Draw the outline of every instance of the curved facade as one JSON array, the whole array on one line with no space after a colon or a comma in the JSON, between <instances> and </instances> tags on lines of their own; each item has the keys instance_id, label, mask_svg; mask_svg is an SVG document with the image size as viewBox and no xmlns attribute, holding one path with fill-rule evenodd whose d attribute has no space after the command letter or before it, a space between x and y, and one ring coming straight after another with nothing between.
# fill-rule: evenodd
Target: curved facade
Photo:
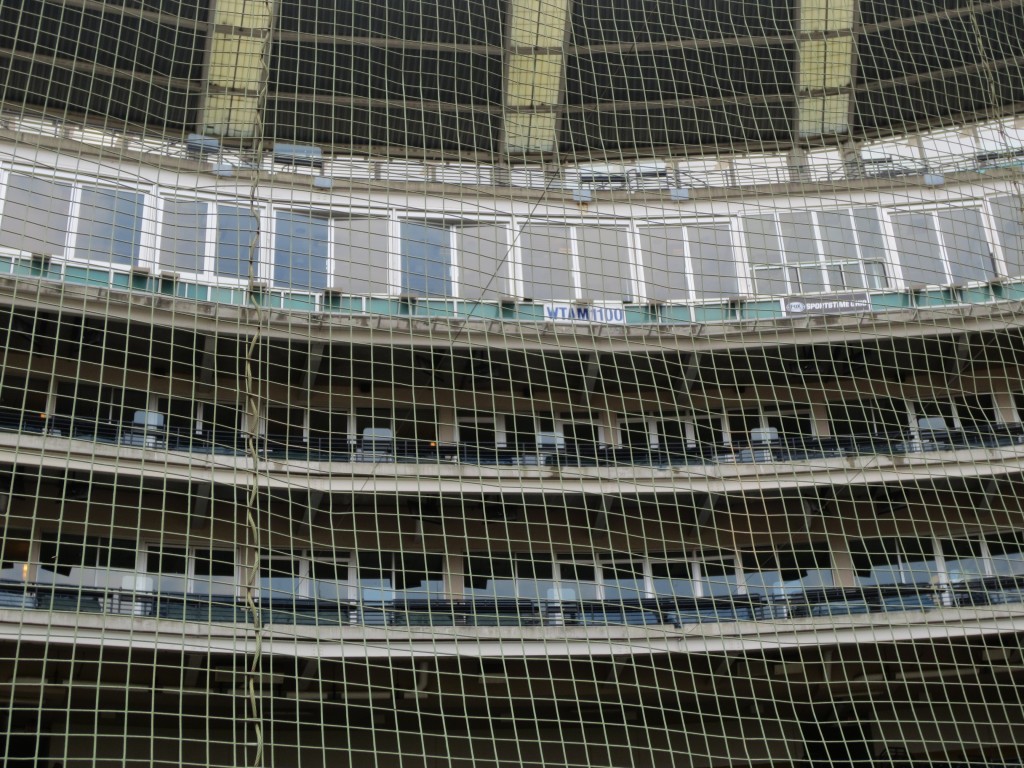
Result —
<instances>
[{"instance_id":1,"label":"curved facade","mask_svg":"<svg viewBox=\"0 0 1024 768\"><path fill-rule=\"evenodd\" d=\"M446 3L434 2L214 3L208 0L126 4L37 0L4 5L0 19L0 50L6 73L0 94L7 104L112 128L182 135L191 131L249 141L256 137L326 146L339 153L509 161L627 157L827 145L1009 113L1020 103L1022 8L1007 2L953 2L899 6L888 2L691 4L670 1L574 3L567 0Z\"/></svg>"},{"instance_id":2,"label":"curved facade","mask_svg":"<svg viewBox=\"0 0 1024 768\"><path fill-rule=\"evenodd\" d=\"M1019 766L1024 605L1024 334L1024 129L1015 116L1020 8L1012 2L898 8L881 3L374 3L121 3L0 1L0 562L0 750L10 766L545 766Z\"/></svg>"}]
</instances>

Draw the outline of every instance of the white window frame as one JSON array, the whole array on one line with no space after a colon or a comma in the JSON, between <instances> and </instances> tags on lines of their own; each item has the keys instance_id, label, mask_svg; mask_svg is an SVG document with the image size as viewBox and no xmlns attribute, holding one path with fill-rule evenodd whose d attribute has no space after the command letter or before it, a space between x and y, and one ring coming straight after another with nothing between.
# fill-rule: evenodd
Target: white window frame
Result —
<instances>
[{"instance_id":1,"label":"white window frame","mask_svg":"<svg viewBox=\"0 0 1024 768\"><path fill-rule=\"evenodd\" d=\"M269 234L270 248L266 252L270 258L261 259L261 266L265 267L267 284L272 290L292 294L300 294L319 295L326 291L334 290L336 277L334 218L331 210L313 207L306 208L294 206L276 205L269 210L270 230ZM274 277L277 266L276 257L276 241L278 234L278 217L280 213L303 215L307 215L312 219L320 219L326 223L327 233L327 244L325 288L308 288L278 285Z\"/></svg>"},{"instance_id":2,"label":"white window frame","mask_svg":"<svg viewBox=\"0 0 1024 768\"><path fill-rule=\"evenodd\" d=\"M211 596L232 597L238 597L242 586L242 571L243 567L240 549L226 546L203 546L191 545L181 542L154 540L140 542L139 573L157 580L161 577L159 572L151 570L150 563L150 558L162 549L185 549L186 563L186 572L184 576L186 585L185 596L195 595L207 596L211 593L196 592L196 586L198 582L195 572L197 550L224 551L232 550L234 562L234 573L232 577L234 584L234 588L231 593L218 593Z\"/></svg>"},{"instance_id":3,"label":"white window frame","mask_svg":"<svg viewBox=\"0 0 1024 768\"><path fill-rule=\"evenodd\" d=\"M83 179L79 178L70 183L72 187L68 220L69 224L65 242L65 256L61 261L76 266L87 266L126 272L136 267L149 267L157 257L158 223L154 202L155 196L144 186L132 188L117 185L103 179ZM89 259L79 256L75 243L79 235L79 228L82 221L83 193L87 189L109 192L123 192L142 196L142 215L139 224L139 247L137 255L130 264L120 264L110 261ZM66 183L56 178L44 177L57 183ZM6 195L6 184L3 193Z\"/></svg>"},{"instance_id":4,"label":"white window frame","mask_svg":"<svg viewBox=\"0 0 1024 768\"><path fill-rule=\"evenodd\" d=\"M993 222L990 213L990 204L984 199L956 203L934 204L922 206L887 208L881 208L886 225L883 229L890 244L892 255L899 271L899 286L905 289L921 287L944 288L961 284L954 281L949 256L946 236L939 225L938 214L953 209L973 209L979 213L986 243L988 247L994 273L993 277L969 281L965 285L984 285L1006 274L1005 265L995 229L990 227ZM895 232L895 225L891 218L906 214L929 215L938 242L939 254L945 279L944 283L925 286L909 282L905 276Z\"/></svg>"},{"instance_id":5,"label":"white window frame","mask_svg":"<svg viewBox=\"0 0 1024 768\"><path fill-rule=\"evenodd\" d=\"M754 265L750 260L745 229L741 228L745 260L749 270L750 289L751 295L769 297L781 294L757 293L757 272L774 269L781 270L787 291L783 295L798 295L852 291L871 291L884 290L890 287L892 269L883 209L876 206L867 205L824 209L773 210L769 212L749 212L740 218L756 216L771 217L782 260L777 264ZM789 263L781 229L780 216L787 213L810 213L816 257L815 261ZM820 217L824 213L843 214L850 225L854 247L860 256L856 259L828 259L825 252ZM854 211L866 207L878 212L879 221L885 254L881 260L865 258ZM802 285L794 285L790 276L791 270L805 268L816 264L821 276L822 290L805 290ZM845 273L845 268L851 265L858 269L865 283L865 287L833 286L830 271L837 268ZM867 285L875 277L866 270L867 264L878 264L882 266L881 285Z\"/></svg>"}]
</instances>

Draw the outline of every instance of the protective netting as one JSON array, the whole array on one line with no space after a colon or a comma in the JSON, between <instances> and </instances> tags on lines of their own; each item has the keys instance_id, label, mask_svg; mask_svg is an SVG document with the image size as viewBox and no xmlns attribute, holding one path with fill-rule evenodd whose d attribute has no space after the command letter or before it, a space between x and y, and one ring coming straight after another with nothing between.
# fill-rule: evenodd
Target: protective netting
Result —
<instances>
[{"instance_id":1,"label":"protective netting","mask_svg":"<svg viewBox=\"0 0 1024 768\"><path fill-rule=\"evenodd\" d=\"M0 0L0 753L9 767L137 765L626 768L642 766L1005 766L1022 762L1024 587L1024 327L1024 76L1023 0L691 0Z\"/></svg>"}]
</instances>

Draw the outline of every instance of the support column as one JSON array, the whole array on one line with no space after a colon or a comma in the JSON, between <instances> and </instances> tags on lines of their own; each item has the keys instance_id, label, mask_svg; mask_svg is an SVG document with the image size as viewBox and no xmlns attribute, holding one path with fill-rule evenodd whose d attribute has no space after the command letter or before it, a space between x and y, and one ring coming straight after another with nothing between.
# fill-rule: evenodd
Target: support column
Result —
<instances>
[{"instance_id":1,"label":"support column","mask_svg":"<svg viewBox=\"0 0 1024 768\"><path fill-rule=\"evenodd\" d=\"M1013 394L1006 391L994 393L993 397L996 419L998 423L1011 424L1016 423L1020 421Z\"/></svg>"},{"instance_id":2,"label":"support column","mask_svg":"<svg viewBox=\"0 0 1024 768\"><path fill-rule=\"evenodd\" d=\"M437 441L439 446L444 446L453 445L457 442L456 429L456 408L439 406L436 410L437 426Z\"/></svg>"},{"instance_id":3,"label":"support column","mask_svg":"<svg viewBox=\"0 0 1024 768\"><path fill-rule=\"evenodd\" d=\"M460 599L465 596L465 557L461 554L450 553L445 555L443 576L445 585L445 594L448 599Z\"/></svg>"},{"instance_id":4,"label":"support column","mask_svg":"<svg viewBox=\"0 0 1024 768\"><path fill-rule=\"evenodd\" d=\"M266 87L269 65L271 28L273 21L273 0L215 0L212 16L213 32L208 49L206 84L199 130L204 134L233 138L255 138L261 131L261 92Z\"/></svg>"},{"instance_id":5,"label":"support column","mask_svg":"<svg viewBox=\"0 0 1024 768\"><path fill-rule=\"evenodd\" d=\"M833 578L837 587L855 587L857 582L856 572L850 550L848 538L844 535L838 534L828 536L828 543L832 558Z\"/></svg>"},{"instance_id":6,"label":"support column","mask_svg":"<svg viewBox=\"0 0 1024 768\"><path fill-rule=\"evenodd\" d=\"M812 428L816 437L826 437L830 436L830 424L828 416L828 408L826 404L822 403L815 403L811 405Z\"/></svg>"}]
</instances>

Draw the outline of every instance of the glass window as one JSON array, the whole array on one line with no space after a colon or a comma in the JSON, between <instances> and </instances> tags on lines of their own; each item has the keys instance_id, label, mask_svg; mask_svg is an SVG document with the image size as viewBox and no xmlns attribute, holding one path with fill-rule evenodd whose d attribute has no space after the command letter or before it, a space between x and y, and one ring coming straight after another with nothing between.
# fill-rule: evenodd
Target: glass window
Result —
<instances>
[{"instance_id":1,"label":"glass window","mask_svg":"<svg viewBox=\"0 0 1024 768\"><path fill-rule=\"evenodd\" d=\"M391 553L361 552L358 555L358 597L362 600L375 601L392 600L394 595L394 573Z\"/></svg>"},{"instance_id":2,"label":"glass window","mask_svg":"<svg viewBox=\"0 0 1024 768\"><path fill-rule=\"evenodd\" d=\"M858 584L868 586L901 584L904 580L902 565L902 551L898 545L898 539L886 538L863 540L851 540L850 545L852 560Z\"/></svg>"},{"instance_id":3,"label":"glass window","mask_svg":"<svg viewBox=\"0 0 1024 768\"><path fill-rule=\"evenodd\" d=\"M973 281L989 280L996 276L990 248L985 233L980 211L972 208L953 208L937 214L952 278L955 283Z\"/></svg>"},{"instance_id":4,"label":"glass window","mask_svg":"<svg viewBox=\"0 0 1024 768\"><path fill-rule=\"evenodd\" d=\"M9 178L0 221L0 245L34 254L64 256L68 229L72 186L47 180L12 174Z\"/></svg>"},{"instance_id":5,"label":"glass window","mask_svg":"<svg viewBox=\"0 0 1024 768\"><path fill-rule=\"evenodd\" d=\"M987 575L987 565L985 561L981 540L942 540L942 548L947 579L952 583L981 578Z\"/></svg>"},{"instance_id":6,"label":"glass window","mask_svg":"<svg viewBox=\"0 0 1024 768\"><path fill-rule=\"evenodd\" d=\"M510 557L490 557L482 555L471 555L466 562L466 574L465 591L468 596L512 598L517 596L515 577L515 561Z\"/></svg>"},{"instance_id":7,"label":"glass window","mask_svg":"<svg viewBox=\"0 0 1024 768\"><path fill-rule=\"evenodd\" d=\"M1015 196L995 197L991 202L996 232L1002 249L1003 258L1006 266L1007 274L1015 277L1024 274L1024 198Z\"/></svg>"},{"instance_id":8,"label":"glass window","mask_svg":"<svg viewBox=\"0 0 1024 768\"><path fill-rule=\"evenodd\" d=\"M524 228L521 235L522 267L525 297L537 301L574 299L575 293L572 271L572 254L569 228L562 226L549 226L531 225Z\"/></svg>"},{"instance_id":9,"label":"glass window","mask_svg":"<svg viewBox=\"0 0 1024 768\"><path fill-rule=\"evenodd\" d=\"M154 579L154 587L157 592L166 593L185 594L188 590L188 550L183 547L164 546L150 549L147 555L147 571Z\"/></svg>"},{"instance_id":10,"label":"glass window","mask_svg":"<svg viewBox=\"0 0 1024 768\"><path fill-rule=\"evenodd\" d=\"M748 592L762 594L772 597L778 597L817 588L833 586L833 577L830 552L821 545L821 549L815 546L803 546L776 552L765 550L744 553L742 559L744 578Z\"/></svg>"},{"instance_id":11,"label":"glass window","mask_svg":"<svg viewBox=\"0 0 1024 768\"><path fill-rule=\"evenodd\" d=\"M655 594L659 596L684 597L694 597L696 593L696 584L692 574L690 564L684 560L675 560L677 561L652 562L653 589Z\"/></svg>"},{"instance_id":12,"label":"glass window","mask_svg":"<svg viewBox=\"0 0 1024 768\"><path fill-rule=\"evenodd\" d=\"M260 558L259 581L260 595L272 599L281 599L294 597L299 595L301 590L301 563L299 559L286 555L267 555Z\"/></svg>"},{"instance_id":13,"label":"glass window","mask_svg":"<svg viewBox=\"0 0 1024 768\"><path fill-rule=\"evenodd\" d=\"M934 582L937 578L939 571L934 549L933 541L929 539L901 538L896 540L896 545L899 549L901 566L904 582L914 584L926 584Z\"/></svg>"},{"instance_id":14,"label":"glass window","mask_svg":"<svg viewBox=\"0 0 1024 768\"><path fill-rule=\"evenodd\" d=\"M259 221L248 209L225 206L217 206L217 238L215 264L215 271L218 276L240 280L247 280L249 275L249 262L252 257L254 268L254 273L258 275L259 252L258 247Z\"/></svg>"},{"instance_id":15,"label":"glass window","mask_svg":"<svg viewBox=\"0 0 1024 768\"><path fill-rule=\"evenodd\" d=\"M632 296L630 274L630 256L628 234L625 229L608 227L580 226L576 228L581 273L582 291L583 298L612 301L629 301Z\"/></svg>"},{"instance_id":16,"label":"glass window","mask_svg":"<svg viewBox=\"0 0 1024 768\"><path fill-rule=\"evenodd\" d=\"M360 599L372 601L399 599L435 599L444 597L443 570L443 557L439 555L381 552L363 552L358 554L358 583Z\"/></svg>"},{"instance_id":17,"label":"glass window","mask_svg":"<svg viewBox=\"0 0 1024 768\"><path fill-rule=\"evenodd\" d=\"M932 215L928 213L903 213L892 216L894 234L904 280L910 285L943 285L948 283L939 245L938 235Z\"/></svg>"},{"instance_id":18,"label":"glass window","mask_svg":"<svg viewBox=\"0 0 1024 768\"><path fill-rule=\"evenodd\" d=\"M274 285L297 290L324 290L328 283L327 265L329 244L329 222L327 218L304 212L278 212L276 216L274 247Z\"/></svg>"},{"instance_id":19,"label":"glass window","mask_svg":"<svg viewBox=\"0 0 1024 768\"><path fill-rule=\"evenodd\" d=\"M334 287L347 294L362 295L387 293L389 288L389 220L382 218L337 220L335 229Z\"/></svg>"},{"instance_id":20,"label":"glass window","mask_svg":"<svg viewBox=\"0 0 1024 768\"><path fill-rule=\"evenodd\" d=\"M988 537L987 541L991 558L993 571L995 575L1003 576L1024 574L1024 532L1007 532Z\"/></svg>"},{"instance_id":21,"label":"glass window","mask_svg":"<svg viewBox=\"0 0 1024 768\"><path fill-rule=\"evenodd\" d=\"M560 576L561 600L598 600L597 570L594 564L567 562L560 564Z\"/></svg>"},{"instance_id":22,"label":"glass window","mask_svg":"<svg viewBox=\"0 0 1024 768\"><path fill-rule=\"evenodd\" d=\"M75 241L75 256L80 259L94 260L123 265L131 265L137 261L141 240L142 221L144 206L144 195L121 190L112 190L93 188L83 188Z\"/></svg>"},{"instance_id":23,"label":"glass window","mask_svg":"<svg viewBox=\"0 0 1024 768\"><path fill-rule=\"evenodd\" d=\"M628 561L601 565L603 600L635 600L645 596L643 569L642 563L637 561Z\"/></svg>"},{"instance_id":24,"label":"glass window","mask_svg":"<svg viewBox=\"0 0 1024 768\"><path fill-rule=\"evenodd\" d=\"M743 217L742 222L747 248L748 257L753 268L754 289L757 294L766 295L787 294L789 290L786 271L782 265L783 261L781 242L777 233L775 219L771 216Z\"/></svg>"},{"instance_id":25,"label":"glass window","mask_svg":"<svg viewBox=\"0 0 1024 768\"><path fill-rule=\"evenodd\" d=\"M28 576L28 564L31 550L30 531L7 528L0 540L0 580L8 582L17 581L25 581Z\"/></svg>"},{"instance_id":26,"label":"glass window","mask_svg":"<svg viewBox=\"0 0 1024 768\"><path fill-rule=\"evenodd\" d=\"M813 215L808 210L780 214L779 221L785 261L788 266L786 271L790 291L804 293L824 291L826 287L815 235Z\"/></svg>"},{"instance_id":27,"label":"glass window","mask_svg":"<svg viewBox=\"0 0 1024 768\"><path fill-rule=\"evenodd\" d=\"M714 226L693 226L687 228L693 271L694 289L698 298L728 298L739 294L739 288L735 260L729 228L723 225Z\"/></svg>"},{"instance_id":28,"label":"glass window","mask_svg":"<svg viewBox=\"0 0 1024 768\"><path fill-rule=\"evenodd\" d=\"M412 222L403 222L401 226L401 252L402 270L401 289L403 294L430 297L443 297L452 295L451 274L451 260L450 229L425 225Z\"/></svg>"},{"instance_id":29,"label":"glass window","mask_svg":"<svg viewBox=\"0 0 1024 768\"><path fill-rule=\"evenodd\" d=\"M507 241L507 231L505 227L484 225L461 227L456 230L456 245L459 267L459 298L474 300L493 299L510 295L508 276L511 249Z\"/></svg>"},{"instance_id":30,"label":"glass window","mask_svg":"<svg viewBox=\"0 0 1024 768\"><path fill-rule=\"evenodd\" d=\"M333 552L314 552L311 558L310 569L311 596L316 598L332 600L346 600L351 598L350 565L348 558L337 558Z\"/></svg>"},{"instance_id":31,"label":"glass window","mask_svg":"<svg viewBox=\"0 0 1024 768\"><path fill-rule=\"evenodd\" d=\"M739 592L739 576L735 562L731 557L723 559L710 559L702 560L699 565L701 573L701 596L727 596Z\"/></svg>"},{"instance_id":32,"label":"glass window","mask_svg":"<svg viewBox=\"0 0 1024 768\"><path fill-rule=\"evenodd\" d=\"M443 555L403 553L395 555L395 596L416 599L435 599L444 597L443 564Z\"/></svg>"},{"instance_id":33,"label":"glass window","mask_svg":"<svg viewBox=\"0 0 1024 768\"><path fill-rule=\"evenodd\" d=\"M550 555L538 553L529 553L515 556L515 560L518 592L520 598L535 599L545 599L551 597L554 588L553 565Z\"/></svg>"},{"instance_id":34,"label":"glass window","mask_svg":"<svg viewBox=\"0 0 1024 768\"><path fill-rule=\"evenodd\" d=\"M653 226L640 228L640 237L641 257L645 266L647 285L647 299L654 301L665 301L684 300L689 298L683 229L679 226Z\"/></svg>"},{"instance_id":35,"label":"glass window","mask_svg":"<svg viewBox=\"0 0 1024 768\"><path fill-rule=\"evenodd\" d=\"M908 414L906 405L903 401L888 399L840 402L828 404L828 410L831 435L866 435L892 433L905 429L908 424Z\"/></svg>"},{"instance_id":36,"label":"glass window","mask_svg":"<svg viewBox=\"0 0 1024 768\"><path fill-rule=\"evenodd\" d=\"M206 238L208 206L205 202L168 200L164 202L159 255L158 260L161 268L188 273L200 273L205 271Z\"/></svg>"},{"instance_id":37,"label":"glass window","mask_svg":"<svg viewBox=\"0 0 1024 768\"><path fill-rule=\"evenodd\" d=\"M211 549L202 548L194 550L194 578L192 582L192 591L200 594L223 595L233 595L235 591L235 562L233 550Z\"/></svg>"},{"instance_id":38,"label":"glass window","mask_svg":"<svg viewBox=\"0 0 1024 768\"><path fill-rule=\"evenodd\" d=\"M37 580L44 583L100 588L120 588L125 576L136 572L136 546L134 541L94 537L86 537L61 534L44 534L40 547L40 562Z\"/></svg>"}]
</instances>

